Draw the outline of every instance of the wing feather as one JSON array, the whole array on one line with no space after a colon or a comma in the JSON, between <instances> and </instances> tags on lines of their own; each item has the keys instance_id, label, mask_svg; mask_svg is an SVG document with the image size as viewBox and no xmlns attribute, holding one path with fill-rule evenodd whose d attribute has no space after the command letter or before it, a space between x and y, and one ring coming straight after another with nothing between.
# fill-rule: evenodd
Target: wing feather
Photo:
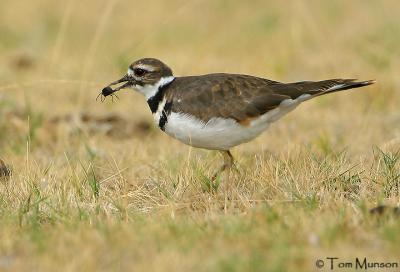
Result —
<instances>
[{"instance_id":1,"label":"wing feather","mask_svg":"<svg viewBox=\"0 0 400 272\"><path fill-rule=\"evenodd\" d=\"M172 101L172 112L181 112L194 115L206 122L214 117L231 118L239 122L259 116L279 106L284 100L291 99L295 99L304 94L309 94L313 97L324 94L337 91L365 86L374 83L371 81L357 82L353 79L335 79L320 81L307 81L291 83L284 83L246 75L224 74L209 74L209 75L185 77L178 77L169 87L166 92L167 99Z\"/></svg>"}]
</instances>

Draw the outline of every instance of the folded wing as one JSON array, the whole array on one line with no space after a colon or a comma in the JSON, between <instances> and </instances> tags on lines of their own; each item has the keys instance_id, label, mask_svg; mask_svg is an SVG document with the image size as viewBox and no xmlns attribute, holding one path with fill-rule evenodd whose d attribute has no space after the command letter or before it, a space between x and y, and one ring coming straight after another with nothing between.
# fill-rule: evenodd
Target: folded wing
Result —
<instances>
[{"instance_id":1,"label":"folded wing","mask_svg":"<svg viewBox=\"0 0 400 272\"><path fill-rule=\"evenodd\" d=\"M214 117L231 118L239 122L254 118L266 113L276 108L285 100L294 100L303 95L309 99L313 97L329 93L366 86L374 83L374 81L363 81L359 82L353 79L335 79L320 81L308 81L292 83L282 83L261 78L244 75L224 74L212 74L202 76L177 78L166 92L167 98L172 99L172 111L194 115L206 122Z\"/></svg>"}]
</instances>

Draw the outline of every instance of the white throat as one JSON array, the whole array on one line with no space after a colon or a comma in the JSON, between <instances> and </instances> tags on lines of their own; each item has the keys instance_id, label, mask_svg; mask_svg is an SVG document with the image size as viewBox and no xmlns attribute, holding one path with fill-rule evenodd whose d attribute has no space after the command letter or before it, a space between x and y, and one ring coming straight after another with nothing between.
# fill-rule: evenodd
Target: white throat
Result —
<instances>
[{"instance_id":1,"label":"white throat","mask_svg":"<svg viewBox=\"0 0 400 272\"><path fill-rule=\"evenodd\" d=\"M161 86L168 84L174 80L174 76L168 76L166 77L162 77L156 84L152 85L151 85L148 84L143 86L137 85L132 86L145 96L147 100L148 100L156 94Z\"/></svg>"}]
</instances>

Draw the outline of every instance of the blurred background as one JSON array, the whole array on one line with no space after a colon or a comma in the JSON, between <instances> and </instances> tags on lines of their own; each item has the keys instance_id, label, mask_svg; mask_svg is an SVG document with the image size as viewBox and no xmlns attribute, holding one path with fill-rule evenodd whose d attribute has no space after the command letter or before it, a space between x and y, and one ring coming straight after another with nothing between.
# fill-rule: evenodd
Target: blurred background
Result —
<instances>
[{"instance_id":1,"label":"blurred background","mask_svg":"<svg viewBox=\"0 0 400 272\"><path fill-rule=\"evenodd\" d=\"M312 271L316 258L340 254L350 258L356 253L392 260L399 246L398 225L392 221L377 224L369 221L368 208L380 203L398 203L399 187L400 109L400 2L393 0L274 1L184 0L155 1L115 0L38 0L24 1L0 0L0 160L0 217L0 268L54 270L60 268L88 271L119 267L123 270L131 267L133 259L138 270L188 271L192 270L263 271L267 265L277 271ZM165 135L154 125L146 101L140 94L128 90L118 93L119 100L95 101L103 87L122 76L131 62L144 57L158 58L170 66L177 76L223 72L249 74L285 82L339 78L377 79L377 83L369 87L325 96L305 103L252 142L233 149L242 171L217 192L207 178L222 162L216 153L188 147Z\"/></svg>"},{"instance_id":2,"label":"blurred background","mask_svg":"<svg viewBox=\"0 0 400 272\"><path fill-rule=\"evenodd\" d=\"M6 108L28 108L46 119L66 114L88 112L95 114L117 112L134 119L151 123L151 117L143 98L132 92L120 93L121 100L113 104L109 102L102 104L94 100L101 88L125 73L130 62L143 57L153 57L161 59L171 67L176 75L186 75L216 72L245 73L282 81L317 80L340 77L379 80L374 87L320 99L302 108L297 114L301 116L292 125L303 122L312 123L330 119L312 128L317 129L337 120L339 126L357 110L356 122L365 122L365 115L373 119L371 111L378 110L384 118L377 123L386 122L396 108L394 101L398 99L400 50L399 43L399 6L396 1L290 1L283 4L279 1L200 1L120 1L106 0L81 2L74 0L59 2L40 0L27 2L2 0L0 4L0 89L2 117ZM379 132L363 131L367 126L360 124L357 129L369 144L376 144L394 137L396 125L391 127L390 135L371 135Z\"/></svg>"}]
</instances>

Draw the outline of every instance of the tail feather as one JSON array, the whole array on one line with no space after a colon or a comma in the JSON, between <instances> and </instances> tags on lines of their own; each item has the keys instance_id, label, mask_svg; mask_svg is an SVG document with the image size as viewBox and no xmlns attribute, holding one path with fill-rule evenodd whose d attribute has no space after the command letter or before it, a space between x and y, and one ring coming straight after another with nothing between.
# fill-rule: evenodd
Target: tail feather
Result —
<instances>
[{"instance_id":1,"label":"tail feather","mask_svg":"<svg viewBox=\"0 0 400 272\"><path fill-rule=\"evenodd\" d=\"M376 84L376 80L358 81L355 80L357 79L342 79L338 80L327 80L329 81L337 83L333 86L321 92L320 94L324 94L331 93L344 90L362 87L374 84L375 82Z\"/></svg>"},{"instance_id":2,"label":"tail feather","mask_svg":"<svg viewBox=\"0 0 400 272\"><path fill-rule=\"evenodd\" d=\"M356 79L329 79L331 80L315 81L306 81L284 84L274 85L276 90L275 92L280 94L290 96L293 100L305 94L309 94L310 96L307 100L317 96L323 95L349 89L357 88L367 86L375 83L377 81L373 80L361 81L356 81Z\"/></svg>"}]
</instances>

